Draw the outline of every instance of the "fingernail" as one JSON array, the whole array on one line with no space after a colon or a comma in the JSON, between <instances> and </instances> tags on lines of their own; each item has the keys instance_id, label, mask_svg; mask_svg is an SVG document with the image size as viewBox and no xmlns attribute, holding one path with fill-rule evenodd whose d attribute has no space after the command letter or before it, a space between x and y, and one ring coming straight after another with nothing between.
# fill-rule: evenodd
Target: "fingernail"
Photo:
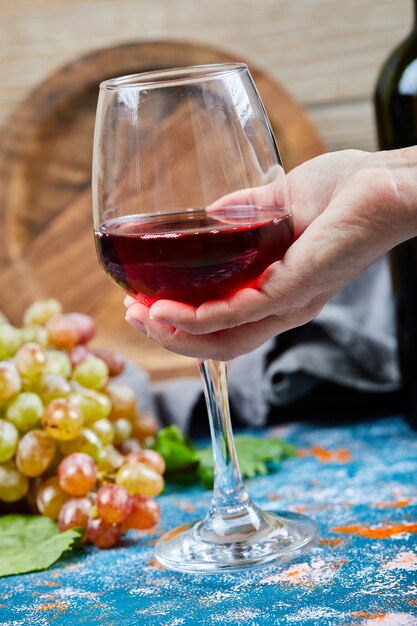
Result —
<instances>
[{"instance_id":1,"label":"fingernail","mask_svg":"<svg viewBox=\"0 0 417 626\"><path fill-rule=\"evenodd\" d=\"M130 296L125 296L123 303L125 307L128 307L135 303L135 299Z\"/></svg>"},{"instance_id":2,"label":"fingernail","mask_svg":"<svg viewBox=\"0 0 417 626\"><path fill-rule=\"evenodd\" d=\"M146 334L147 334L147 330L145 325L141 322L136 319L131 317L127 315L126 314L125 319L131 326L140 331Z\"/></svg>"}]
</instances>

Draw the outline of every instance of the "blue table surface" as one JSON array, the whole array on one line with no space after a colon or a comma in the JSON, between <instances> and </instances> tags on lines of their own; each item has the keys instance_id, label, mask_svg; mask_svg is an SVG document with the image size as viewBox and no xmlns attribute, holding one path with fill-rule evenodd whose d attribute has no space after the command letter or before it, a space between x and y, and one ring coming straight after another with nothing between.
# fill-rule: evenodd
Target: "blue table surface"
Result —
<instances>
[{"instance_id":1,"label":"blue table surface","mask_svg":"<svg viewBox=\"0 0 417 626\"><path fill-rule=\"evenodd\" d=\"M153 533L129 532L122 547L107 551L89 547L80 552L71 553L45 572L7 578L0 580L0 622L1 626L91 625L120 626L128 625L183 626L203 624L216 626L227 625L413 626L417 623L417 436L400 417L358 424L327 427L299 424L262 431L258 436L283 436L296 445L300 455L283 463L281 471L248 481L247 485L255 501L267 510L286 509L307 513L317 519L321 528L321 540L308 554L291 563L270 568L224 575L195 576L176 573L161 569L152 557L155 539L165 530L203 515L210 503L210 493L199 488L176 489L160 497L162 519L160 527Z\"/></svg>"}]
</instances>

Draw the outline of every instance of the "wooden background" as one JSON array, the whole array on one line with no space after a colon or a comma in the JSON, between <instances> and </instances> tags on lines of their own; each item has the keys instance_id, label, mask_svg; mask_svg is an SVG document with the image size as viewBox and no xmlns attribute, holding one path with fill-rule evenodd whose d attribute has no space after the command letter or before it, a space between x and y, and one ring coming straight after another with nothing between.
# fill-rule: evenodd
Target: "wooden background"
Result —
<instances>
[{"instance_id":1,"label":"wooden background","mask_svg":"<svg viewBox=\"0 0 417 626\"><path fill-rule=\"evenodd\" d=\"M91 51L112 45L141 40L173 39L217 46L235 56L242 56L277 79L307 109L329 150L350 147L373 150L376 146L372 101L372 94L379 68L389 52L409 31L412 19L412 1L408 0L213 0L205 3L193 0L0 0L0 126L33 88L61 66ZM165 368L178 372L185 360L156 351L151 371L163 370L160 359L164 358L171 363ZM117 335L112 335L117 346Z\"/></svg>"},{"instance_id":2,"label":"wooden background","mask_svg":"<svg viewBox=\"0 0 417 626\"><path fill-rule=\"evenodd\" d=\"M379 67L390 50L409 30L412 18L412 0L208 0L50 0L0 0L0 125L31 88L58 67L91 50L117 43L142 39L172 38L216 45L250 59L276 77L307 108L330 149L349 147L375 149L375 140L371 95Z\"/></svg>"}]
</instances>

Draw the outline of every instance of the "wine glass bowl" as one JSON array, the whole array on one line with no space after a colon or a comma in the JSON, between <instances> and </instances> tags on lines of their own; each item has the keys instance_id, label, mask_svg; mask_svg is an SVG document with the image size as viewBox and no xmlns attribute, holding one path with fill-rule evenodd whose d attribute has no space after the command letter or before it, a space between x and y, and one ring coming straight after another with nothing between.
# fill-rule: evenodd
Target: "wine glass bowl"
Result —
<instances>
[{"instance_id":1,"label":"wine glass bowl","mask_svg":"<svg viewBox=\"0 0 417 626\"><path fill-rule=\"evenodd\" d=\"M123 290L148 305L161 298L175 300L196 306L206 301L227 298L241 288L253 285L268 266L282 258L293 240L293 224L284 171L266 113L246 65L236 62L159 71L113 79L101 83L94 138L93 165L93 205L96 248L102 268ZM317 539L317 525L308 517L286 512L275 515L263 512L251 502L240 475L230 422L225 364L210 360L199 362L209 418L213 447L215 474L212 504L204 520L167 532L156 545L156 556L161 563L169 568L187 572L215 572L262 566L286 560L305 552ZM236 192L266 186L274 180L274 200L259 204L235 202Z\"/></svg>"}]
</instances>

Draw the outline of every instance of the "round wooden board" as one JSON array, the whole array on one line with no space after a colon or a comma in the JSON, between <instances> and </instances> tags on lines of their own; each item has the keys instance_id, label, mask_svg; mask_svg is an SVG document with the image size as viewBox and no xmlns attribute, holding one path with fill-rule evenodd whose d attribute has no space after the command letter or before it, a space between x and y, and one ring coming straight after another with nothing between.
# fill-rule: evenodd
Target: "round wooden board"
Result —
<instances>
[{"instance_id":1,"label":"round wooden board","mask_svg":"<svg viewBox=\"0 0 417 626\"><path fill-rule=\"evenodd\" d=\"M47 296L59 299L67 312L75 310L94 315L99 329L97 344L117 347L130 359L144 367L153 378L164 378L196 372L193 360L165 351L137 333L124 320L123 295L103 274L96 259L92 234L90 180L93 129L99 82L110 77L161 68L242 60L220 50L196 44L171 41L131 43L96 51L60 69L35 89L17 109L0 132L0 309L16 324L20 324L23 310L34 299ZM249 62L249 66L266 108L287 170L325 150L324 146L315 128L303 109L277 82Z\"/></svg>"}]
</instances>

